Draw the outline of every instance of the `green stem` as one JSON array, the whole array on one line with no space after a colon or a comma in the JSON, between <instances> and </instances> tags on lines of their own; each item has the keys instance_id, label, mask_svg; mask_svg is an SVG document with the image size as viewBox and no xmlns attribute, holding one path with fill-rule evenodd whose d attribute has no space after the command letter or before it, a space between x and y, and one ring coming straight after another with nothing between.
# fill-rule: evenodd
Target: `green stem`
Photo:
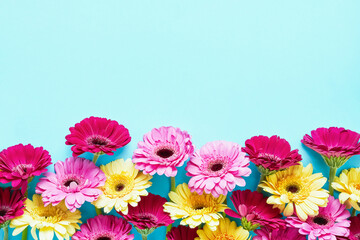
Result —
<instances>
[{"instance_id":1,"label":"green stem","mask_svg":"<svg viewBox=\"0 0 360 240\"><path fill-rule=\"evenodd\" d=\"M142 240L147 240L147 235L142 235Z\"/></svg>"},{"instance_id":2,"label":"green stem","mask_svg":"<svg viewBox=\"0 0 360 240\"><path fill-rule=\"evenodd\" d=\"M22 233L22 237L21 240L27 240L28 230L27 226L23 231Z\"/></svg>"},{"instance_id":3,"label":"green stem","mask_svg":"<svg viewBox=\"0 0 360 240\"><path fill-rule=\"evenodd\" d=\"M334 190L332 186L332 182L333 182L336 175L337 167L330 167L329 180L329 192L332 197L334 194Z\"/></svg>"},{"instance_id":4,"label":"green stem","mask_svg":"<svg viewBox=\"0 0 360 240\"><path fill-rule=\"evenodd\" d=\"M223 204L227 205L227 199L226 197L223 203ZM226 217L226 213L224 211L222 214L224 218Z\"/></svg>"},{"instance_id":5,"label":"green stem","mask_svg":"<svg viewBox=\"0 0 360 240\"><path fill-rule=\"evenodd\" d=\"M96 214L98 215L102 215L103 213L101 208L99 208L95 207Z\"/></svg>"},{"instance_id":6,"label":"green stem","mask_svg":"<svg viewBox=\"0 0 360 240\"><path fill-rule=\"evenodd\" d=\"M98 159L101 154L101 152L96 152L98 153L95 153L92 161L96 164L96 163Z\"/></svg>"},{"instance_id":7,"label":"green stem","mask_svg":"<svg viewBox=\"0 0 360 240\"><path fill-rule=\"evenodd\" d=\"M356 216L356 210L357 209L353 208L351 216Z\"/></svg>"},{"instance_id":8,"label":"green stem","mask_svg":"<svg viewBox=\"0 0 360 240\"><path fill-rule=\"evenodd\" d=\"M261 184L263 180L264 181L266 179L266 175L265 174L261 174L260 177L259 183L257 188L256 191L260 193L262 192L262 188L259 186L260 182Z\"/></svg>"},{"instance_id":9,"label":"green stem","mask_svg":"<svg viewBox=\"0 0 360 240\"><path fill-rule=\"evenodd\" d=\"M176 186L175 177L171 177L171 191L174 191L175 193Z\"/></svg>"},{"instance_id":10,"label":"green stem","mask_svg":"<svg viewBox=\"0 0 360 240\"><path fill-rule=\"evenodd\" d=\"M3 228L4 232L4 239L2 240L8 240L9 231L9 227L7 226Z\"/></svg>"}]
</instances>

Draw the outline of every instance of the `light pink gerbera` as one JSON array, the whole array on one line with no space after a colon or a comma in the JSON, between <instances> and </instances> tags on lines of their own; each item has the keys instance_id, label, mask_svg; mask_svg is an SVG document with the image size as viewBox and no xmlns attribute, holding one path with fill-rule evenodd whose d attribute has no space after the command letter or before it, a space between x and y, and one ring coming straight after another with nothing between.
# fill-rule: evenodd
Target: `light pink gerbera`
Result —
<instances>
[{"instance_id":1,"label":"light pink gerbera","mask_svg":"<svg viewBox=\"0 0 360 240\"><path fill-rule=\"evenodd\" d=\"M125 221L124 219L118 218L112 215L100 215L88 220L86 224L81 225L80 230L72 236L72 240L130 240L134 239L134 234L129 235L132 228L130 224Z\"/></svg>"},{"instance_id":2,"label":"light pink gerbera","mask_svg":"<svg viewBox=\"0 0 360 240\"><path fill-rule=\"evenodd\" d=\"M1 225L14 218L22 215L24 212L23 210L25 206L24 205L25 198L24 197L20 190L16 190L12 191L10 187L5 189L1 188L0 189L0 227L1 229Z\"/></svg>"},{"instance_id":3,"label":"light pink gerbera","mask_svg":"<svg viewBox=\"0 0 360 240\"><path fill-rule=\"evenodd\" d=\"M291 166L296 165L303 159L296 148L296 150L291 150L290 144L286 140L279 137L275 135L270 137L259 135L261 136L255 136L250 139L246 140L245 145L246 146L241 149L248 154L248 158L257 166L260 166L271 171L275 171L285 169Z\"/></svg>"},{"instance_id":4,"label":"light pink gerbera","mask_svg":"<svg viewBox=\"0 0 360 240\"><path fill-rule=\"evenodd\" d=\"M193 240L198 236L197 232L198 228L191 228L187 226L180 225L177 227L173 227L166 235L167 240Z\"/></svg>"},{"instance_id":5,"label":"light pink gerbera","mask_svg":"<svg viewBox=\"0 0 360 240\"><path fill-rule=\"evenodd\" d=\"M65 203L68 209L73 212L78 208L80 208L85 201L91 202L95 201L102 192L98 187L104 186L106 178L105 175L94 163L87 159L70 157L63 162L60 161L55 164L54 168L56 173L49 172L44 174L46 178L41 178L36 187L36 193L41 194L45 207L51 203L54 206L58 204L65 199Z\"/></svg>"},{"instance_id":6,"label":"light pink gerbera","mask_svg":"<svg viewBox=\"0 0 360 240\"><path fill-rule=\"evenodd\" d=\"M214 141L205 144L201 149L196 151L191 157L185 169L188 171L186 175L191 177L188 185L193 193L195 190L198 194L202 194L204 190L207 194L211 194L215 197L219 197L220 194L225 195L234 189L236 185L241 186L245 186L244 176L249 176L251 172L249 165L249 160L245 157L245 153L240 151L240 146L236 143L224 141Z\"/></svg>"},{"instance_id":7,"label":"light pink gerbera","mask_svg":"<svg viewBox=\"0 0 360 240\"><path fill-rule=\"evenodd\" d=\"M339 236L338 239L339 240L359 240L360 238L360 213L359 215L351 217L349 219L351 223L350 224L350 229L349 227L350 233L348 237L343 237Z\"/></svg>"},{"instance_id":8,"label":"light pink gerbera","mask_svg":"<svg viewBox=\"0 0 360 240\"><path fill-rule=\"evenodd\" d=\"M48 152L41 147L37 147L35 148L30 144L24 146L23 144L17 144L19 145L12 146L4 150L0 154L0 183L7 183L11 182L12 186L17 189L21 187L23 192L25 192L27 187L28 180L31 180L34 176L38 176L48 170L45 168L51 164L51 157Z\"/></svg>"},{"instance_id":9,"label":"light pink gerbera","mask_svg":"<svg viewBox=\"0 0 360 240\"><path fill-rule=\"evenodd\" d=\"M305 236L298 233L298 229L294 228L276 229L267 228L265 227L266 228L257 229L253 232L258 235L253 237L253 240L306 240Z\"/></svg>"},{"instance_id":10,"label":"light pink gerbera","mask_svg":"<svg viewBox=\"0 0 360 240\"><path fill-rule=\"evenodd\" d=\"M129 143L131 139L128 129L121 125L116 121L104 118L94 117L84 119L79 123L69 129L71 133L65 137L67 141L66 142L67 145L75 145L70 148L72 149L74 158L75 157L82 154L85 152L97 153L101 152L109 155L113 155L113 152Z\"/></svg>"},{"instance_id":11,"label":"light pink gerbera","mask_svg":"<svg viewBox=\"0 0 360 240\"><path fill-rule=\"evenodd\" d=\"M225 209L226 214L232 217L241 219L242 225L245 230L252 231L259 227L280 228L284 228L286 224L282 217L278 208L273 208L273 206L266 203L268 197L264 197L261 193L248 190L240 191L242 190L238 190L233 192L231 199L234 206L236 210L236 212L230 209Z\"/></svg>"},{"instance_id":12,"label":"light pink gerbera","mask_svg":"<svg viewBox=\"0 0 360 240\"><path fill-rule=\"evenodd\" d=\"M166 127L154 128L143 136L143 141L138 143L138 149L135 150L132 158L136 168L143 171L146 174L154 175L156 173L160 175L164 174L168 177L175 177L177 173L176 167L181 167L193 152L194 148L191 141L191 136L186 131L182 131L178 128L176 128L169 126L171 127Z\"/></svg>"},{"instance_id":13,"label":"light pink gerbera","mask_svg":"<svg viewBox=\"0 0 360 240\"><path fill-rule=\"evenodd\" d=\"M338 165L333 167L339 167L347 161L351 156L360 154L360 134L353 131L342 128L334 127L328 128L319 128L315 130L311 131L311 136L307 135L304 136L301 142L308 147L312 149L322 155L326 162L330 167L329 161L332 162L337 161Z\"/></svg>"},{"instance_id":14,"label":"light pink gerbera","mask_svg":"<svg viewBox=\"0 0 360 240\"><path fill-rule=\"evenodd\" d=\"M289 227L294 227L299 229L299 233L308 236L308 240L336 240L337 236L348 237L350 232L348 228L350 225L350 221L346 219L349 218L350 214L346 207L340 203L338 199L334 199L334 197L330 196L327 206L319 208L319 214L313 217L309 217L305 222L296 217L289 217L286 219Z\"/></svg>"},{"instance_id":15,"label":"light pink gerbera","mask_svg":"<svg viewBox=\"0 0 360 240\"><path fill-rule=\"evenodd\" d=\"M128 214L124 214L121 212L117 212L121 215L129 222L133 224L139 229L146 229L157 228L163 226L168 226L174 222L170 217L169 213L164 212L163 206L167 201L167 199L160 196L150 193L146 196L142 196L140 201L136 207L128 206Z\"/></svg>"}]
</instances>

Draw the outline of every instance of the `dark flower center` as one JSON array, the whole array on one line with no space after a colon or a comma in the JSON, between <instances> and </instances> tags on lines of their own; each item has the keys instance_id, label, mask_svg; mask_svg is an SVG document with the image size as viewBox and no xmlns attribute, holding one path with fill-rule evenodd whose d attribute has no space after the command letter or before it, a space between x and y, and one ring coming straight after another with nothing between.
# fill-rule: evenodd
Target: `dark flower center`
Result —
<instances>
[{"instance_id":1,"label":"dark flower center","mask_svg":"<svg viewBox=\"0 0 360 240\"><path fill-rule=\"evenodd\" d=\"M164 148L163 149L159 149L156 153L156 155L157 155L162 158L167 158L171 157L174 153L174 151L170 149Z\"/></svg>"},{"instance_id":2,"label":"dark flower center","mask_svg":"<svg viewBox=\"0 0 360 240\"><path fill-rule=\"evenodd\" d=\"M7 211L8 210L2 209L0 211L0 216L2 217L6 215Z\"/></svg>"},{"instance_id":3,"label":"dark flower center","mask_svg":"<svg viewBox=\"0 0 360 240\"><path fill-rule=\"evenodd\" d=\"M89 145L93 145L104 146L109 144L110 142L110 140L105 137L101 136L92 136L88 138L87 141Z\"/></svg>"},{"instance_id":4,"label":"dark flower center","mask_svg":"<svg viewBox=\"0 0 360 240\"><path fill-rule=\"evenodd\" d=\"M18 165L12 169L15 172L17 172L21 174L21 175L26 174L33 169L33 165L31 164L21 164L19 165Z\"/></svg>"},{"instance_id":5,"label":"dark flower center","mask_svg":"<svg viewBox=\"0 0 360 240\"><path fill-rule=\"evenodd\" d=\"M69 187L71 183L75 183L76 185L80 185L79 184L76 180L71 179L67 180L64 184L64 186Z\"/></svg>"},{"instance_id":6,"label":"dark flower center","mask_svg":"<svg viewBox=\"0 0 360 240\"><path fill-rule=\"evenodd\" d=\"M116 191L120 192L121 191L125 188L125 185L122 183L119 184L115 187Z\"/></svg>"},{"instance_id":7,"label":"dark flower center","mask_svg":"<svg viewBox=\"0 0 360 240\"><path fill-rule=\"evenodd\" d=\"M316 216L318 217L313 218L313 222L319 225L326 225L328 222L329 221L325 218L320 216Z\"/></svg>"},{"instance_id":8,"label":"dark flower center","mask_svg":"<svg viewBox=\"0 0 360 240\"><path fill-rule=\"evenodd\" d=\"M211 169L211 171L215 172L219 171L223 168L223 164L221 163L215 163L217 164L213 164L210 169Z\"/></svg>"},{"instance_id":9,"label":"dark flower center","mask_svg":"<svg viewBox=\"0 0 360 240\"><path fill-rule=\"evenodd\" d=\"M106 237L99 237L95 240L111 240L111 238L109 237L104 236Z\"/></svg>"},{"instance_id":10,"label":"dark flower center","mask_svg":"<svg viewBox=\"0 0 360 240\"><path fill-rule=\"evenodd\" d=\"M205 206L199 205L196 206L192 209L196 210L200 210L205 208Z\"/></svg>"},{"instance_id":11,"label":"dark flower center","mask_svg":"<svg viewBox=\"0 0 360 240\"><path fill-rule=\"evenodd\" d=\"M300 190L298 186L294 185L291 185L286 188L287 191L292 193L296 193Z\"/></svg>"},{"instance_id":12,"label":"dark flower center","mask_svg":"<svg viewBox=\"0 0 360 240\"><path fill-rule=\"evenodd\" d=\"M157 217L156 217L153 215L149 213L141 213L136 216L139 223L140 222L146 222L151 223L156 225L156 224L158 221Z\"/></svg>"}]
</instances>

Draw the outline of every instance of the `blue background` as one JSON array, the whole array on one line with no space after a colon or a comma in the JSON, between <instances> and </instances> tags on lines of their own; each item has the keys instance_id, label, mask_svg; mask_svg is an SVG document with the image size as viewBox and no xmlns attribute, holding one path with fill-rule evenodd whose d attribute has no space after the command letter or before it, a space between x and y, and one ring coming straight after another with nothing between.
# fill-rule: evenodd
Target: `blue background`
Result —
<instances>
[{"instance_id":1,"label":"blue background","mask_svg":"<svg viewBox=\"0 0 360 240\"><path fill-rule=\"evenodd\" d=\"M65 137L69 132L69 128L84 118L94 115L117 120L128 128L132 137L131 143L111 156L101 156L99 163L104 164L115 159L130 157L142 135L155 127L171 125L186 130L192 135L195 146L200 147L208 141L219 140L233 141L243 145L245 140L255 135L278 135L288 140L293 148L299 148L305 163L313 162L316 171L328 176L328 168L316 154L299 143L303 135L318 127L340 126L360 132L360 13L360 2L327 0L311 1L157 1L94 1L90 0L66 1L0 1L0 104L1 108L0 127L0 149L20 143L30 143L36 146L42 146L50 152L54 162L71 156L70 147L65 145ZM169 190L166 177L155 176L150 191L166 197ZM259 175L252 164L253 173L247 180L246 188L255 190ZM82 206L84 221L95 215L92 205ZM165 227L155 231L148 239L163 239ZM343 168L359 166L360 157L353 157ZM188 181L183 167L176 178L177 183ZM37 177L32 184L30 194L34 192ZM83 156L91 158L90 154Z\"/></svg>"}]
</instances>

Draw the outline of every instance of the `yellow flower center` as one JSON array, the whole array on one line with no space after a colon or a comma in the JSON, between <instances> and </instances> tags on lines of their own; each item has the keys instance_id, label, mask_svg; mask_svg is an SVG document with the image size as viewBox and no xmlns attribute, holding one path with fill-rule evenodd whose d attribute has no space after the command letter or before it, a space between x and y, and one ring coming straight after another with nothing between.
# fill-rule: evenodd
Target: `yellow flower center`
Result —
<instances>
[{"instance_id":1,"label":"yellow flower center","mask_svg":"<svg viewBox=\"0 0 360 240\"><path fill-rule=\"evenodd\" d=\"M59 222L67 218L67 216L66 212L55 206L50 205L46 207L42 207L40 206L33 209L29 210L30 215L34 218L32 219L42 222L52 223L54 224Z\"/></svg>"},{"instance_id":2,"label":"yellow flower center","mask_svg":"<svg viewBox=\"0 0 360 240\"><path fill-rule=\"evenodd\" d=\"M200 215L217 212L217 209L218 203L216 203L214 198L212 196L204 194L203 195L199 195L196 193L191 193L189 200L190 200L188 205L184 206L187 212L191 215Z\"/></svg>"},{"instance_id":3,"label":"yellow flower center","mask_svg":"<svg viewBox=\"0 0 360 240\"><path fill-rule=\"evenodd\" d=\"M360 184L356 183L353 183L352 185L356 190L360 190Z\"/></svg>"},{"instance_id":4,"label":"yellow flower center","mask_svg":"<svg viewBox=\"0 0 360 240\"><path fill-rule=\"evenodd\" d=\"M222 233L221 235L215 236L217 237L213 239L215 240L235 240L234 236L232 235L230 235L226 233Z\"/></svg>"},{"instance_id":5,"label":"yellow flower center","mask_svg":"<svg viewBox=\"0 0 360 240\"><path fill-rule=\"evenodd\" d=\"M135 184L133 180L135 180L132 178L124 174L121 175L117 174L113 174L115 175L107 176L107 180L104 187L103 186L103 191L105 195L110 196L114 198L120 198L130 193L133 189Z\"/></svg>"},{"instance_id":6,"label":"yellow flower center","mask_svg":"<svg viewBox=\"0 0 360 240\"><path fill-rule=\"evenodd\" d=\"M306 199L309 195L311 189L307 187L307 183L301 179L295 179L292 177L288 177L278 183L278 189L281 195L286 195L290 201L300 201Z\"/></svg>"}]
</instances>

